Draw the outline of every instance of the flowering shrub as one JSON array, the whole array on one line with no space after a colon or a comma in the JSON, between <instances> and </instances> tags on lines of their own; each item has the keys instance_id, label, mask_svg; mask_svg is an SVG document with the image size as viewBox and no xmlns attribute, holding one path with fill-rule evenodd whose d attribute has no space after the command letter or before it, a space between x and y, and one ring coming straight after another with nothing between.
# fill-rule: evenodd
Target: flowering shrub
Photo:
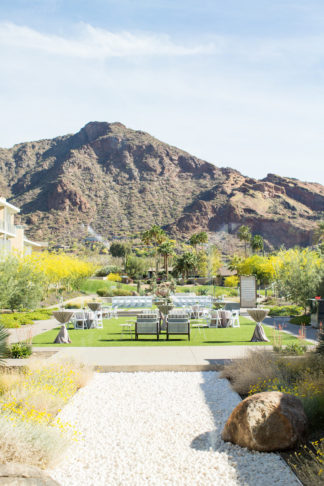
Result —
<instances>
[{"instance_id":1,"label":"flowering shrub","mask_svg":"<svg viewBox=\"0 0 324 486\"><path fill-rule=\"evenodd\" d=\"M115 273L111 273L107 276L107 280L117 282L121 282L122 280L121 276L119 274Z\"/></svg>"},{"instance_id":2,"label":"flowering shrub","mask_svg":"<svg viewBox=\"0 0 324 486\"><path fill-rule=\"evenodd\" d=\"M226 277L224 283L225 287L238 287L239 281L239 277L235 275L233 276Z\"/></svg>"},{"instance_id":3,"label":"flowering shrub","mask_svg":"<svg viewBox=\"0 0 324 486\"><path fill-rule=\"evenodd\" d=\"M24 373L17 374L11 373L4 373L0 375L0 424L1 428L0 445L0 454L4 462L12 461L25 462L31 464L45 466L56 456L63 451L65 445L77 437L77 433L69 423L63 422L56 416L62 407L87 380L89 376L88 370L72 363L52 364L39 364L35 363Z\"/></svg>"},{"instance_id":4,"label":"flowering shrub","mask_svg":"<svg viewBox=\"0 0 324 486\"><path fill-rule=\"evenodd\" d=\"M55 253L44 252L40 253L35 253L24 257L23 261L32 263L35 269L45 275L46 280L48 285L55 285L59 287L63 286L69 288L75 289L79 287L80 283L83 279L92 275L96 269L95 265L72 255L68 255L64 253Z\"/></svg>"}]
</instances>

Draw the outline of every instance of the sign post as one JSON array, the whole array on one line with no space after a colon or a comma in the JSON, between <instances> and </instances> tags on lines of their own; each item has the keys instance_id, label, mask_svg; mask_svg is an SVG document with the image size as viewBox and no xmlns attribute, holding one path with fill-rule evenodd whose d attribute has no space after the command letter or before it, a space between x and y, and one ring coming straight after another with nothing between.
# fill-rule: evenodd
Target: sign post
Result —
<instances>
[{"instance_id":1,"label":"sign post","mask_svg":"<svg viewBox=\"0 0 324 486\"><path fill-rule=\"evenodd\" d=\"M247 308L255 308L257 301L257 293L256 280L255 276L240 276L240 307Z\"/></svg>"}]
</instances>

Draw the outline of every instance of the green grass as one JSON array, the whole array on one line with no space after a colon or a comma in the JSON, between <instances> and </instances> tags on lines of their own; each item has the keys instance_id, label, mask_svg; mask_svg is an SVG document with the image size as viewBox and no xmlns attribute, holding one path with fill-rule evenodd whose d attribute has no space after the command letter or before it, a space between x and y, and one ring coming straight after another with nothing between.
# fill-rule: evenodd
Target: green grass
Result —
<instances>
[{"instance_id":1,"label":"green grass","mask_svg":"<svg viewBox=\"0 0 324 486\"><path fill-rule=\"evenodd\" d=\"M120 288L131 290L135 290L137 286L133 286L128 284L123 284L116 282L105 280L88 279L81 283L80 290L81 291L88 294L92 294L96 293L98 289L100 289L104 288L109 289L113 287L117 288L117 286Z\"/></svg>"},{"instance_id":2,"label":"green grass","mask_svg":"<svg viewBox=\"0 0 324 486\"><path fill-rule=\"evenodd\" d=\"M243 317L240 318L241 328L233 328L205 329L206 339L204 337L203 333L195 329L191 331L191 339L189 342L186 336L171 336L168 342L163 332L158 341L150 336L143 336L137 341L124 336L121 340L121 332L120 323L136 319L127 317L121 317L117 319L104 320L104 329L77 330L71 329L69 333L72 343L67 345L53 344L56 336L59 330L59 327L36 336L33 341L34 346L82 347L123 346L202 346L247 345L257 345L272 344L272 328L264 325L265 333L271 341L270 343L251 343L250 340L252 336L255 325L251 320ZM285 345L297 342L299 339L282 332L282 344Z\"/></svg>"}]
</instances>

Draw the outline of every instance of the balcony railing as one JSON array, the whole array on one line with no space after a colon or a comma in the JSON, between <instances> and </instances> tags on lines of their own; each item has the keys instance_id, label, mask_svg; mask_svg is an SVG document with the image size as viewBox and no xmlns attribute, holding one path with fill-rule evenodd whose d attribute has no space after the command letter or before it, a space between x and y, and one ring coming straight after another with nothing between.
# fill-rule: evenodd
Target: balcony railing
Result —
<instances>
[{"instance_id":1,"label":"balcony railing","mask_svg":"<svg viewBox=\"0 0 324 486\"><path fill-rule=\"evenodd\" d=\"M0 257L1 259L1 255L6 254L11 251L11 242L2 238L0 238Z\"/></svg>"},{"instance_id":2,"label":"balcony railing","mask_svg":"<svg viewBox=\"0 0 324 486\"><path fill-rule=\"evenodd\" d=\"M10 223L2 220L1 222L0 220L0 231L3 232L9 233L15 235L16 235L16 227Z\"/></svg>"}]
</instances>

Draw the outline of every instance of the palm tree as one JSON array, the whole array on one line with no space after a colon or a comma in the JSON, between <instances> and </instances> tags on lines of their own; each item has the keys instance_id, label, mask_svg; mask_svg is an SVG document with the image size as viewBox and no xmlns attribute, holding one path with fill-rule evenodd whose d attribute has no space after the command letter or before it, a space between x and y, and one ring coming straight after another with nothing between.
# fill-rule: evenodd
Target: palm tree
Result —
<instances>
[{"instance_id":1,"label":"palm tree","mask_svg":"<svg viewBox=\"0 0 324 486\"><path fill-rule=\"evenodd\" d=\"M207 233L203 231L203 232L198 233L197 238L199 244L204 245L202 244L207 244L208 242L208 237Z\"/></svg>"},{"instance_id":2,"label":"palm tree","mask_svg":"<svg viewBox=\"0 0 324 486\"><path fill-rule=\"evenodd\" d=\"M262 252L264 249L264 241L261 235L256 235L252 237L251 240L250 244L251 244L252 251L257 253L258 251Z\"/></svg>"},{"instance_id":3,"label":"palm tree","mask_svg":"<svg viewBox=\"0 0 324 486\"><path fill-rule=\"evenodd\" d=\"M156 279L158 276L159 256L157 252L157 247L163 243L166 239L167 238L166 234L163 229L156 225L153 225L150 229L145 231L142 235L141 238L144 244L148 245L152 244L154 249L154 254L156 258Z\"/></svg>"},{"instance_id":4,"label":"palm tree","mask_svg":"<svg viewBox=\"0 0 324 486\"><path fill-rule=\"evenodd\" d=\"M324 242L324 221L320 221L317 225L317 227L314 231L314 240L315 244L320 244L318 243Z\"/></svg>"},{"instance_id":5,"label":"palm tree","mask_svg":"<svg viewBox=\"0 0 324 486\"><path fill-rule=\"evenodd\" d=\"M178 258L176 263L175 270L181 274L182 274L183 278L188 278L188 275L190 271L194 269L197 265L197 255L190 251L184 253L179 257Z\"/></svg>"},{"instance_id":6,"label":"palm tree","mask_svg":"<svg viewBox=\"0 0 324 486\"><path fill-rule=\"evenodd\" d=\"M247 256L247 243L251 241L251 236L252 238L251 232L249 226L243 225L239 228L237 235L239 239L239 240L244 242L245 256L246 258Z\"/></svg>"},{"instance_id":7,"label":"palm tree","mask_svg":"<svg viewBox=\"0 0 324 486\"><path fill-rule=\"evenodd\" d=\"M197 245L200 244L206 244L208 241L208 236L206 232L199 232L201 233L196 233L191 236L189 240L189 244L194 247L194 248L197 253Z\"/></svg>"},{"instance_id":8,"label":"palm tree","mask_svg":"<svg viewBox=\"0 0 324 486\"><path fill-rule=\"evenodd\" d=\"M235 255L232 256L228 265L229 270L233 271L237 271L239 267L243 260L244 259L240 256L235 254Z\"/></svg>"},{"instance_id":9,"label":"palm tree","mask_svg":"<svg viewBox=\"0 0 324 486\"><path fill-rule=\"evenodd\" d=\"M8 330L1 325L0 326L0 362L1 362L6 358L8 349L7 346L7 339L9 335Z\"/></svg>"},{"instance_id":10,"label":"palm tree","mask_svg":"<svg viewBox=\"0 0 324 486\"><path fill-rule=\"evenodd\" d=\"M175 254L174 251L174 244L171 240L167 240L162 243L157 249L158 253L162 255L164 259L164 268L166 276L167 281L168 279L168 267L169 257L170 257Z\"/></svg>"},{"instance_id":11,"label":"palm tree","mask_svg":"<svg viewBox=\"0 0 324 486\"><path fill-rule=\"evenodd\" d=\"M197 248L198 242L199 244L198 237L199 233L196 233L192 235L189 240L189 243L195 250L197 253Z\"/></svg>"}]
</instances>

